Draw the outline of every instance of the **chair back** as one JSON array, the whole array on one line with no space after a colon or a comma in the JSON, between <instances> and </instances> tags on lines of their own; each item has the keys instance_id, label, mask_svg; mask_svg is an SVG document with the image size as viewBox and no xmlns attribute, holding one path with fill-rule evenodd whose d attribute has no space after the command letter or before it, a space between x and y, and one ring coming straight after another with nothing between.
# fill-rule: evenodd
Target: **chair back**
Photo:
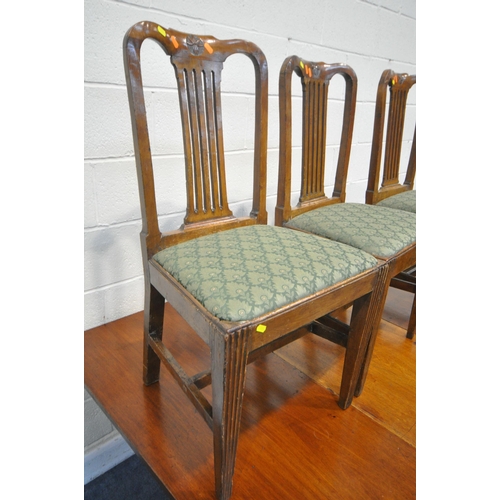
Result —
<instances>
[{"instance_id":1,"label":"chair back","mask_svg":"<svg viewBox=\"0 0 500 500\"><path fill-rule=\"evenodd\" d=\"M130 108L143 223L141 237L145 261L163 248L213 232L256 223L267 224L266 199L266 175L268 100L268 74L266 57L254 43L241 40L219 40L211 36L199 36L168 29L151 22L139 22L126 33L124 40L124 61ZM146 38L156 41L170 59L174 68L177 81L184 148L187 204L184 224L177 230L161 234L158 222L152 159L141 69L141 47ZM255 122L253 176L253 203L252 210L248 217L234 217L228 205L222 120L221 91L221 72L225 61L231 54L244 54L252 60L255 71Z\"/></svg>"},{"instance_id":2,"label":"chair back","mask_svg":"<svg viewBox=\"0 0 500 500\"><path fill-rule=\"evenodd\" d=\"M416 75L410 75L403 73L396 73L389 69L382 73L379 83L377 93L371 156L367 189L366 194L366 204L376 204L386 198L413 189L416 170L416 124L414 132L411 149L404 182L400 184L399 177L404 129L408 95L411 89L416 83ZM386 110L387 92L390 92L389 105L386 124ZM384 155L383 169L381 168L383 151Z\"/></svg>"},{"instance_id":3,"label":"chair back","mask_svg":"<svg viewBox=\"0 0 500 500\"><path fill-rule=\"evenodd\" d=\"M344 64L330 64L306 61L296 56L286 58L280 71L279 96L280 126L280 144L278 198L275 217L277 225L281 225L295 216L314 208L345 201L346 184L354 121L357 87L357 77L352 68ZM345 94L341 138L333 192L331 196L325 195L325 167L327 131L328 94L330 81L337 73L345 78ZM292 147L292 76L294 72L301 78L303 99L302 124L302 143L301 188L299 202L295 207L291 207Z\"/></svg>"}]
</instances>

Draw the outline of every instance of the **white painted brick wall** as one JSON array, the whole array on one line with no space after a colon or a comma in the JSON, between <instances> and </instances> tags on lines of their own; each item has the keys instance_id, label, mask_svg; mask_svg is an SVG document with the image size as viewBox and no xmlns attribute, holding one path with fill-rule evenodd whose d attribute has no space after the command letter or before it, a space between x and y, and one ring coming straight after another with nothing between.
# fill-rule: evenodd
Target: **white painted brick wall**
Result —
<instances>
[{"instance_id":1,"label":"white painted brick wall","mask_svg":"<svg viewBox=\"0 0 500 500\"><path fill-rule=\"evenodd\" d=\"M84 166L85 190L84 243L85 249L85 330L142 310L143 306L143 284L139 237L141 224L130 120L122 58L122 40L127 29L138 21L149 20L181 31L199 34L210 34L218 38L241 38L255 42L267 56L269 70L268 209L270 225L274 222L278 163L278 80L280 67L285 57L294 54L313 61L344 62L352 66L358 75L358 101L347 190L347 200L364 202L376 90L381 72L387 68L412 73L416 72L415 0L276 0L226 0L178 2L159 0L85 0ZM157 160L156 182L163 198L158 200L161 229L175 229L182 221L185 208L185 196L183 180L182 138L179 127L169 127L167 118L178 116L177 99L173 70L168 60L153 43L144 45L146 100L152 138L152 150ZM236 216L248 212L251 202L251 149L253 144L252 83L253 71L249 59L237 56L225 66L223 77L225 140L230 201ZM116 432L92 399L85 392L85 453L90 453L107 440L116 439ZM339 152L333 138L328 150L328 162L335 162ZM295 120L300 123L300 100L294 99ZM300 130L293 128L294 145L300 142ZM298 172L300 154L294 154L294 171ZM332 121L330 135L338 134L338 125ZM294 94L300 96L300 86L294 85ZM297 191L300 182L294 178L293 186ZM333 100L333 107L338 108L340 103Z\"/></svg>"}]
</instances>

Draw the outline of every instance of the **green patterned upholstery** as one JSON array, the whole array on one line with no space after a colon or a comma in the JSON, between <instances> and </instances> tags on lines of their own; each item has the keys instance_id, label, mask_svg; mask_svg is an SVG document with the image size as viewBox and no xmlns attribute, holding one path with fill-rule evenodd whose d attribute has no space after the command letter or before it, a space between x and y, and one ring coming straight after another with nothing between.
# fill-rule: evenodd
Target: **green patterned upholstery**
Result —
<instances>
[{"instance_id":1,"label":"green patterned upholstery","mask_svg":"<svg viewBox=\"0 0 500 500\"><path fill-rule=\"evenodd\" d=\"M309 211L296 217L285 223L286 227L304 230L360 249L372 255L383 258L391 257L409 245L416 241L416 214L372 205L352 203L340 203Z\"/></svg>"},{"instance_id":2,"label":"green patterned upholstery","mask_svg":"<svg viewBox=\"0 0 500 500\"><path fill-rule=\"evenodd\" d=\"M379 206L416 213L416 190L411 190L395 195L391 196L377 203L377 206Z\"/></svg>"},{"instance_id":3,"label":"green patterned upholstery","mask_svg":"<svg viewBox=\"0 0 500 500\"><path fill-rule=\"evenodd\" d=\"M354 248L312 235L273 226L255 225L220 232L191 240L163 250L152 257L215 316L222 320L235 321L249 320L314 293L375 266L378 262L371 255Z\"/></svg>"}]
</instances>

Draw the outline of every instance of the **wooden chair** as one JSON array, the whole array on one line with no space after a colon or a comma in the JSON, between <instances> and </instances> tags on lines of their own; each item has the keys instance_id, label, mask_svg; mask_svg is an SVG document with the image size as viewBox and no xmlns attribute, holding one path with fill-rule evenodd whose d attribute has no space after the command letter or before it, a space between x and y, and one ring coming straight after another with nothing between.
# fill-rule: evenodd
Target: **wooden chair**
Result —
<instances>
[{"instance_id":1,"label":"wooden chair","mask_svg":"<svg viewBox=\"0 0 500 500\"><path fill-rule=\"evenodd\" d=\"M400 74L388 69L382 73L377 90L376 105L369 174L366 195L366 204L377 205L416 213L416 193L413 188L416 170L416 125L414 132L413 140L404 182L400 183L399 179L404 127L408 95L411 89L416 83L416 75ZM388 91L390 96L389 110L386 124L386 104ZM383 168L381 173L382 157L384 152L384 159Z\"/></svg>"},{"instance_id":2,"label":"wooden chair","mask_svg":"<svg viewBox=\"0 0 500 500\"><path fill-rule=\"evenodd\" d=\"M311 233L361 249L387 262L389 268L388 275L391 279L416 264L416 217L414 213L393 210L388 208L356 203L345 203L346 184L356 102L357 78L352 68L344 64L329 64L306 61L296 56L290 56L283 62L280 74L279 91L280 126L280 146L278 192L275 219L275 225ZM339 153L332 196L325 195L325 182L326 128L328 108L328 90L331 79L338 74L345 79L345 100ZM300 77L302 85L302 153L300 198L298 204L292 208L292 77L294 73ZM367 365L372 354L376 336L372 335L367 355ZM362 389L366 376L366 370L360 377L357 390ZM381 307L376 322L377 327L383 311ZM389 284L387 281L383 299L384 303Z\"/></svg>"},{"instance_id":3,"label":"wooden chair","mask_svg":"<svg viewBox=\"0 0 500 500\"><path fill-rule=\"evenodd\" d=\"M144 342L144 384L149 385L158 381L162 362L180 385L213 432L216 495L218 499L228 499L231 494L247 363L301 337L315 326L325 336L343 343L346 349L338 404L345 409L352 401L366 358L367 349L387 279L388 265L359 250L315 236L267 225L266 200L266 180L268 80L266 57L255 44L241 40L219 40L211 36L196 36L165 28L152 22L139 22L128 31L124 40L124 60L132 123L143 224L141 235L145 285ZM141 46L145 39L155 40L170 59L176 74L184 140L187 207L184 224L177 230L162 234L159 228L153 170L141 70ZM228 204L222 126L221 93L221 70L226 59L233 54L244 54L252 61L255 73L255 129L253 207L248 217L234 217ZM162 340L165 300L169 301L210 348L211 366L201 373L191 376L178 364ZM349 302L354 302L351 324L344 335L335 333L327 324L320 325L321 317ZM210 384L212 389L211 403L201 391Z\"/></svg>"},{"instance_id":4,"label":"wooden chair","mask_svg":"<svg viewBox=\"0 0 500 500\"><path fill-rule=\"evenodd\" d=\"M415 126L412 144L404 182L399 181L404 128L408 94L416 82L416 75L409 75L405 73L396 73L392 70L388 69L382 73L377 90L373 137L368 181L366 195L366 203L416 213L416 190L414 190L414 182L416 171L416 126ZM416 328L416 266L412 266L391 280L391 286L414 294L414 298L407 331L407 338L413 339ZM386 122L386 104L389 92L389 109ZM382 170L382 153L384 153Z\"/></svg>"}]
</instances>

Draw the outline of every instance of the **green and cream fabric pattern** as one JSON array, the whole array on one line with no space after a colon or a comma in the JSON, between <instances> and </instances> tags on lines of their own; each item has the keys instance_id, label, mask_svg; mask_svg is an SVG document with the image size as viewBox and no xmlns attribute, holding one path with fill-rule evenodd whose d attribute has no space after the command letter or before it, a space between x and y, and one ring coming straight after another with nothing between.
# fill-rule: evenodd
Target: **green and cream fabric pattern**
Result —
<instances>
[{"instance_id":1,"label":"green and cream fabric pattern","mask_svg":"<svg viewBox=\"0 0 500 500\"><path fill-rule=\"evenodd\" d=\"M377 257L386 258L394 255L416 241L416 214L399 210L395 210L384 207L354 203L340 203L309 211L294 218L286 223L286 227L307 231L357 248Z\"/></svg>"},{"instance_id":2,"label":"green and cream fabric pattern","mask_svg":"<svg viewBox=\"0 0 500 500\"><path fill-rule=\"evenodd\" d=\"M390 208L400 210L416 213L416 190L410 190L387 198L377 203L377 206L382 207Z\"/></svg>"},{"instance_id":3,"label":"green and cream fabric pattern","mask_svg":"<svg viewBox=\"0 0 500 500\"><path fill-rule=\"evenodd\" d=\"M178 281L209 311L221 320L240 321L252 319L328 287L347 278L354 276L377 265L376 258L358 249L309 234L273 226L254 225L220 232L192 240L163 250L153 257L158 263Z\"/></svg>"}]
</instances>

